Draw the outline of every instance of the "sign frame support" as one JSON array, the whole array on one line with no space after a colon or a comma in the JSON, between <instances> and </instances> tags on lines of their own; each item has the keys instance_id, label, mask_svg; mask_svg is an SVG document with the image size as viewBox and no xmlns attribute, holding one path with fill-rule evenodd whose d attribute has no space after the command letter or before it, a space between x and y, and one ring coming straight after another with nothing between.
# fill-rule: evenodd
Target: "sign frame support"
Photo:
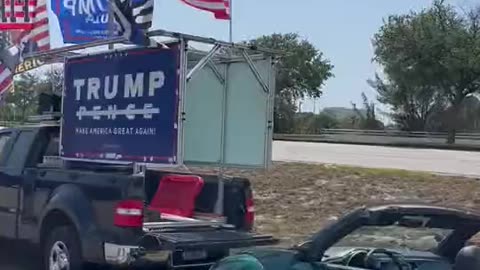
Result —
<instances>
[{"instance_id":1,"label":"sign frame support","mask_svg":"<svg viewBox=\"0 0 480 270\"><path fill-rule=\"evenodd\" d=\"M220 180L224 178L226 148L225 146L227 117L226 112L228 93L228 71L230 63L239 62L246 62L258 82L263 90L268 96L268 109L266 113L272 115L267 127L270 131L267 139L271 141L273 136L273 113L275 78L271 78L270 81L266 81L261 75L255 65L254 61L259 55L253 53L260 53L262 58L269 57L273 66L275 63L275 57L284 53L274 50L221 41L211 38L204 37L163 30L156 30L148 33L148 37L168 37L173 39L172 43L180 43L180 53L179 82L178 92L179 98L177 136L177 159L175 165L152 164L132 162L123 164L129 164L133 165L133 171L135 175L145 176L146 169L159 169L169 167L180 167L184 166L184 129L187 82L200 70L206 67L210 68L223 87L222 107L223 105L221 144L220 162L216 165L220 167ZM114 44L126 42L126 38L121 37L98 41L85 44L69 46L48 51L40 52L26 56L26 57L46 58L57 57L66 53L70 52L99 46L110 45L109 48L113 48ZM224 182L221 181L217 194L217 201L215 207L215 212L219 214L223 214ZM188 41L197 42L213 46L209 52L199 52L188 47ZM203 57L188 72L188 52L199 54ZM272 155L272 151L271 147L265 147L266 168L270 165ZM217 68L216 63L226 63L224 73ZM230 53L219 56L220 52L223 48L231 49ZM236 50L240 51L240 57L234 55L231 50ZM110 51L112 53L129 49L118 49ZM62 111L63 109L63 97L62 99ZM71 160L73 159L63 158L65 160ZM170 43L163 43L167 46ZM66 93L63 91L62 96Z\"/></svg>"},{"instance_id":2,"label":"sign frame support","mask_svg":"<svg viewBox=\"0 0 480 270\"><path fill-rule=\"evenodd\" d=\"M178 125L178 137L177 160L175 165L152 164L145 164L150 168L156 168L178 166L183 166L184 152L184 137L183 124L185 116L185 106L187 82L199 71L204 68L208 68L212 70L215 76L224 87L224 93L225 97L228 90L228 74L218 68L215 63L222 63L226 64L238 62L243 62L247 63L256 79L265 93L269 95L269 107L268 114L273 114L274 92L272 88L274 81L266 81L260 74L255 65L254 60L259 59L271 58L273 66L275 64L275 55L283 55L279 51L220 41L215 39L180 33L163 30L156 30L148 33L148 37L164 37L171 38L168 42L162 43L166 46L173 43L180 44L180 64L179 75L180 79L179 90ZM120 37L107 40L102 40L86 44L76 45L51 50L37 53L28 57L41 57L46 58L63 56L67 59L70 52L83 49L119 43L125 41L124 37ZM213 45L209 52L205 52L189 48L188 44L190 41ZM226 134L222 131L222 135L221 143L222 151L220 161L217 165L208 164L212 166L224 166L225 160L225 140ZM189 54L190 53L202 56L200 59L188 72ZM117 48L108 52L114 54L131 49L129 48ZM266 149L265 157L267 162L271 162L271 149ZM207 164L189 163L190 165L199 166L203 166ZM93 55L106 53L103 51L96 53L89 53L86 55ZM240 51L240 55L233 55L232 50ZM226 116L222 116L225 118L222 125L223 129L225 129ZM273 121L268 128L273 132ZM223 52L222 49L230 49L230 52ZM268 139L271 141L272 137L271 133ZM223 99L224 107L227 100ZM235 167L249 167L240 165Z\"/></svg>"}]
</instances>

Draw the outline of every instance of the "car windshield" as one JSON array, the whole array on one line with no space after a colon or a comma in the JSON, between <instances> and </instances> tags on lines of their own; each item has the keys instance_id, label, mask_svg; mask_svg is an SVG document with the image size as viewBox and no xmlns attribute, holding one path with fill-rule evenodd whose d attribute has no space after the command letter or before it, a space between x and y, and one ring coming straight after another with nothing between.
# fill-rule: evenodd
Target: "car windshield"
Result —
<instances>
[{"instance_id":1,"label":"car windshield","mask_svg":"<svg viewBox=\"0 0 480 270\"><path fill-rule=\"evenodd\" d=\"M340 247L369 247L395 249L410 249L420 251L430 251L438 246L438 244L446 238L452 231L451 229L430 228L422 227L416 228L406 227L395 225L389 226L364 226L359 228L339 241L333 246Z\"/></svg>"}]
</instances>

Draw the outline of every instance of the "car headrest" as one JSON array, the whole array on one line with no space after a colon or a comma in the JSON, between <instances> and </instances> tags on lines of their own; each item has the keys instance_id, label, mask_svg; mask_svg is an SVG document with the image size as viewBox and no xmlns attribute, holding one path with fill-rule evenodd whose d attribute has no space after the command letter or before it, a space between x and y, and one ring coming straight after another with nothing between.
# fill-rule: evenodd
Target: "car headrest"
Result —
<instances>
[{"instance_id":1,"label":"car headrest","mask_svg":"<svg viewBox=\"0 0 480 270\"><path fill-rule=\"evenodd\" d=\"M454 270L480 270L480 247L474 246L466 246L460 250L456 257Z\"/></svg>"}]
</instances>

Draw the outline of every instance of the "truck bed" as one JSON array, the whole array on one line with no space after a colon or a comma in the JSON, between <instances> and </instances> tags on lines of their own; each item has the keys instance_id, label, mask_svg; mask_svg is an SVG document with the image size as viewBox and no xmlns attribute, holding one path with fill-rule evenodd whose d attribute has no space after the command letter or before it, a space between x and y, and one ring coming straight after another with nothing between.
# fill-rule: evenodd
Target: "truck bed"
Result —
<instances>
[{"instance_id":1,"label":"truck bed","mask_svg":"<svg viewBox=\"0 0 480 270\"><path fill-rule=\"evenodd\" d=\"M197 224L190 226L186 223L181 224L181 226L171 226L162 227L159 223L157 229L147 232L140 242L142 257L140 261L152 263L163 261L167 263L171 268L179 268L197 266L207 266L228 255L231 249L263 245L269 245L276 244L277 240L267 235L260 235L255 233L243 232L234 230L232 226L224 226L218 223L200 222L204 224Z\"/></svg>"},{"instance_id":2,"label":"truck bed","mask_svg":"<svg viewBox=\"0 0 480 270\"><path fill-rule=\"evenodd\" d=\"M246 201L251 194L251 185L249 180L245 178L231 177L225 177L220 181L223 181L224 187L223 216L228 224L234 225L238 229L247 231L252 229L252 224L247 224L245 220L246 210ZM218 196L218 187L220 179L217 175L209 174L196 174L183 172L180 174L193 175L198 175L204 180L205 184L195 203L195 211L200 215L208 216L209 214L213 214L218 217L214 212ZM161 177L172 172L166 171L153 171L151 170L146 172L145 181L145 188L146 204L149 205L158 187ZM149 219L150 222L155 220Z\"/></svg>"}]
</instances>

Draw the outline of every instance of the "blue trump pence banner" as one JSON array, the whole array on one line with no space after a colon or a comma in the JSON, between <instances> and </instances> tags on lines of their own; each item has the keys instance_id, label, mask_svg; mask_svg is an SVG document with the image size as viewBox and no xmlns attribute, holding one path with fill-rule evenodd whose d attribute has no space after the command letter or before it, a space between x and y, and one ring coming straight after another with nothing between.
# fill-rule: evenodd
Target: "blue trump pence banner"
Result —
<instances>
[{"instance_id":1,"label":"blue trump pence banner","mask_svg":"<svg viewBox=\"0 0 480 270\"><path fill-rule=\"evenodd\" d=\"M131 162L169 164L177 164L177 141L179 90L179 46L175 45L167 49L136 49L114 54L105 54L72 58L67 60L65 66L65 94L63 102L63 116L61 148L61 155L66 158Z\"/></svg>"}]
</instances>

